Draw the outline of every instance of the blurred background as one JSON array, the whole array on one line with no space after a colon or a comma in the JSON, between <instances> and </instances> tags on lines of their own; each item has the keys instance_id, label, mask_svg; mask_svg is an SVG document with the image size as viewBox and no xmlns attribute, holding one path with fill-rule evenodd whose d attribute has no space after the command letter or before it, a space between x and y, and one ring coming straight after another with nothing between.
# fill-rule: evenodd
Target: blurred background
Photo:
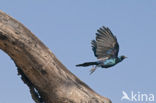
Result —
<instances>
[{"instance_id":1,"label":"blurred background","mask_svg":"<svg viewBox=\"0 0 156 103\"><path fill-rule=\"evenodd\" d=\"M107 97L111 99L113 103L128 103L128 101L121 101L122 91L124 91L130 95L131 91L149 94L151 93L156 95L156 74L156 66L155 64L156 58L156 0L131 0L127 1L123 0L77 0L78 1L70 0L24 0L3 0L0 4L0 9L22 23L38 37L56 56L69 70L83 81L99 94L103 96ZM120 45L120 50L119 55L124 55L129 58L124 60L124 61L113 67L108 69L102 69L100 68L91 75L89 75L89 71L92 67L81 68L74 65L81 63L88 61L94 61L96 60L91 49L91 40L95 38L95 34L97 29L102 26L109 27L117 38ZM17 70L15 65L9 56L0 50L0 66L1 70L0 75L0 103L35 103L31 98L28 87L22 82L19 76L17 76Z\"/></svg>"}]
</instances>

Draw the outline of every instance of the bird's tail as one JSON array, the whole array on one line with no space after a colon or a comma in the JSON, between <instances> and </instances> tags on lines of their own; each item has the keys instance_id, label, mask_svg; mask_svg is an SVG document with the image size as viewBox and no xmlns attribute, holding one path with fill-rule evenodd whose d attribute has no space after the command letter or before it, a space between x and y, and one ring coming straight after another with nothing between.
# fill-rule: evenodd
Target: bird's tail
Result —
<instances>
[{"instance_id":1,"label":"bird's tail","mask_svg":"<svg viewBox=\"0 0 156 103\"><path fill-rule=\"evenodd\" d=\"M86 63L76 65L77 67L82 66L84 67L92 65L98 65L98 63L96 62L84 62Z\"/></svg>"}]
</instances>

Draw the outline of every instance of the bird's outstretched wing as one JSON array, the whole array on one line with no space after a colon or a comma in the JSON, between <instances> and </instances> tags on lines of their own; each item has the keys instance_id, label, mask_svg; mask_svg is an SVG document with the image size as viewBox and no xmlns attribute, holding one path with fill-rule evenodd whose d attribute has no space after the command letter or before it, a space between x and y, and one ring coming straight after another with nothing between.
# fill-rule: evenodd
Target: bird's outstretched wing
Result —
<instances>
[{"instance_id":1,"label":"bird's outstretched wing","mask_svg":"<svg viewBox=\"0 0 156 103\"><path fill-rule=\"evenodd\" d=\"M94 53L94 54L98 59L105 58L117 57L118 56L119 46L117 40L117 39L110 30L109 28L103 26L102 28L101 26L101 28L97 30L96 36L96 40L92 40L91 45L92 43L92 49Z\"/></svg>"}]
</instances>

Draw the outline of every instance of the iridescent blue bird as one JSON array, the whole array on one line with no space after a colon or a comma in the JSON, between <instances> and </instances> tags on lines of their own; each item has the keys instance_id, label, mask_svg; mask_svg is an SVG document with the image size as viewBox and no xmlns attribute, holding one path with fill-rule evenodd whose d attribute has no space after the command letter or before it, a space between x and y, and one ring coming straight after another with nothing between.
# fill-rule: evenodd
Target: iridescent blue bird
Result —
<instances>
[{"instance_id":1,"label":"iridescent blue bird","mask_svg":"<svg viewBox=\"0 0 156 103\"><path fill-rule=\"evenodd\" d=\"M124 55L118 57L119 47L119 43L118 45L117 39L113 34L109 28L102 26L104 27L99 28L97 31L96 36L96 40L93 40L91 41L92 49L94 53L95 57L97 57L98 60L94 62L84 62L86 63L75 65L78 66L83 66L81 67L91 66L92 64L93 67L90 72L91 75L97 68L97 67L108 68L113 66L122 61L126 58L126 56L122 56Z\"/></svg>"}]
</instances>

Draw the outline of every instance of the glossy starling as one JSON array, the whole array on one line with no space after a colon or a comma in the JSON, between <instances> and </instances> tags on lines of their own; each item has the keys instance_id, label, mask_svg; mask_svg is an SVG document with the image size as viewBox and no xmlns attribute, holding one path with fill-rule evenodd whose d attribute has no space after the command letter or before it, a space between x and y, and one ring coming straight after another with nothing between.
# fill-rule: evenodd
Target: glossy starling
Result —
<instances>
[{"instance_id":1,"label":"glossy starling","mask_svg":"<svg viewBox=\"0 0 156 103\"><path fill-rule=\"evenodd\" d=\"M90 72L91 75L97 68L97 67L108 68L113 66L120 62L126 58L126 56L122 56L124 55L118 57L119 47L119 43L118 45L117 39L113 34L109 28L102 26L104 27L99 28L97 31L96 36L96 40L93 40L91 41L92 49L94 53L95 57L97 57L98 60L94 62L87 62L80 64L76 65L77 67L80 66L84 67L89 66L91 66L92 64L93 67Z\"/></svg>"}]
</instances>

